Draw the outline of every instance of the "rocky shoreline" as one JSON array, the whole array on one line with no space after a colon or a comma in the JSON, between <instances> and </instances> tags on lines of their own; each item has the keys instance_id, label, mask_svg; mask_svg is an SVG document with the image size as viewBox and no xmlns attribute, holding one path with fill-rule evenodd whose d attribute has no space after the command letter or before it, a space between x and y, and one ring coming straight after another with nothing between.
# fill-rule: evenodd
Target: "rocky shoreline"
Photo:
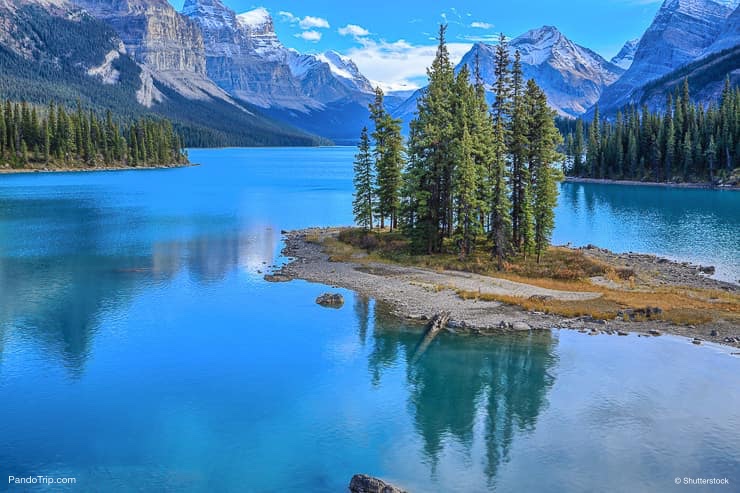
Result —
<instances>
[{"instance_id":1,"label":"rocky shoreline","mask_svg":"<svg viewBox=\"0 0 740 493\"><path fill-rule=\"evenodd\" d=\"M574 177L566 177L564 181L574 183L584 183L607 184L645 186L653 186L671 188L705 189L718 190L740 191L740 185L736 183L720 184L715 184L707 182L689 183L691 182L645 182L633 180L619 180L601 179Z\"/></svg>"},{"instance_id":2,"label":"rocky shoreline","mask_svg":"<svg viewBox=\"0 0 740 493\"><path fill-rule=\"evenodd\" d=\"M198 166L198 164L188 163L183 164L158 165L140 166L115 166L93 167L84 166L82 167L54 167L32 168L4 168L0 167L0 175L5 174L21 174L44 173L90 172L109 171L145 170L166 169L182 168Z\"/></svg>"},{"instance_id":3,"label":"rocky shoreline","mask_svg":"<svg viewBox=\"0 0 740 493\"><path fill-rule=\"evenodd\" d=\"M567 301L585 299L595 293L557 291L521 283L455 271L432 271L427 269L383 263L332 262L319 243L307 240L326 235L337 235L338 229L310 228L303 230L283 232L285 245L283 255L293 259L281 268L265 276L266 281L283 282L299 279L352 290L386 305L395 316L424 323L441 311L450 312L449 330L456 333L488 335L508 331L548 330L554 328L573 329L593 335L605 334L618 336L633 333L646 337L670 334L686 337L697 345L704 341L740 347L740 326L725 320L699 325L682 326L659 320L624 321L624 317L606 321L585 317L568 318L556 315L527 311L519 307L499 302L462 299L453 288L482 292L502 292L518 296L555 298ZM738 291L738 286L712 279L698 273L698 267L674 262L649 255L635 254L617 254L592 247L589 252L598 257L614 257L629 265L645 263L658 274L658 282L714 288L734 292Z\"/></svg>"}]
</instances>

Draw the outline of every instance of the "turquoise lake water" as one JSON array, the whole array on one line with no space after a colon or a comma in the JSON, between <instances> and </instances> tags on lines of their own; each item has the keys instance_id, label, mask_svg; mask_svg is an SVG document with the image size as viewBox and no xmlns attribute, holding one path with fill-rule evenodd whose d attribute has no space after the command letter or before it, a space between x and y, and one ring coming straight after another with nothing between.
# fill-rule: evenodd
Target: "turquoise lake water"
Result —
<instances>
[{"instance_id":1,"label":"turquoise lake water","mask_svg":"<svg viewBox=\"0 0 740 493\"><path fill-rule=\"evenodd\" d=\"M352 148L192 150L191 159L203 166L176 170L0 176L0 491L57 491L43 486L25 487L6 483L5 476L76 477L69 491L342 492L355 472L377 475L416 492L740 491L740 358L717 346L696 347L681 338L591 337L570 331L484 338L441 335L417 363L409 362L421 332L390 317L372 302L345 291L346 305L340 310L321 309L313 300L328 288L299 281L274 285L261 280L267 267L280 261L280 229L350 223ZM740 279L740 193L566 183L557 212L556 243L595 244L616 250L649 252L717 266L720 278ZM675 486L676 478L729 478L730 487Z\"/></svg>"}]
</instances>

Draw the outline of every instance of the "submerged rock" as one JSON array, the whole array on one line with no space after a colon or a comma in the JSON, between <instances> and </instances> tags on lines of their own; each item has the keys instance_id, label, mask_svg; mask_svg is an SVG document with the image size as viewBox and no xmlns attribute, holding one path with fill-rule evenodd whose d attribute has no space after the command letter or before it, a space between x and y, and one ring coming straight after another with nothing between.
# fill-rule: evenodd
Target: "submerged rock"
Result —
<instances>
[{"instance_id":1,"label":"submerged rock","mask_svg":"<svg viewBox=\"0 0 740 493\"><path fill-rule=\"evenodd\" d=\"M373 477L362 474L356 474L351 480L349 487L349 491L352 493L407 493L406 491Z\"/></svg>"},{"instance_id":2,"label":"submerged rock","mask_svg":"<svg viewBox=\"0 0 740 493\"><path fill-rule=\"evenodd\" d=\"M342 295L337 293L325 293L320 296L316 299L316 303L324 307L339 308L344 305L344 299Z\"/></svg>"}]
</instances>

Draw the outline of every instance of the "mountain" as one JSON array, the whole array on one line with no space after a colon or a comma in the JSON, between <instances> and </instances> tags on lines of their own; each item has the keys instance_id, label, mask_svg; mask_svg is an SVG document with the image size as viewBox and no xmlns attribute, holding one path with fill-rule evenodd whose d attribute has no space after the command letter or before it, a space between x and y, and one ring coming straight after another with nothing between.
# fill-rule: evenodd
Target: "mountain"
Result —
<instances>
[{"instance_id":1,"label":"mountain","mask_svg":"<svg viewBox=\"0 0 740 493\"><path fill-rule=\"evenodd\" d=\"M532 30L510 41L509 48L512 58L517 49L521 55L523 72L526 79L534 79L547 95L549 104L560 116L573 117L581 115L598 100L604 89L615 82L625 70L609 62L593 51L575 44L554 27L546 26L539 29ZM477 42L456 67L456 73L462 66L467 65L473 74L476 57L478 58L482 77L487 86L495 82L495 46ZM416 108L416 100L420 93L417 92L392 113L407 122L411 119Z\"/></svg>"},{"instance_id":2,"label":"mountain","mask_svg":"<svg viewBox=\"0 0 740 493\"><path fill-rule=\"evenodd\" d=\"M335 140L356 140L361 128L360 122L367 116L367 105L372 97L373 89L367 78L363 76L352 60L332 51L314 55L301 53L285 47L278 39L271 16L263 7L239 14L227 7L219 0L186 0L181 13L199 27L203 37L206 63L206 74L222 89L235 98L246 101L263 109L268 115ZM361 113L363 118L356 118Z\"/></svg>"},{"instance_id":3,"label":"mountain","mask_svg":"<svg viewBox=\"0 0 740 493\"><path fill-rule=\"evenodd\" d=\"M634 56L638 46L640 39L637 39L628 41L625 44L617 55L611 59L611 63L618 66L626 71L631 66L634 60Z\"/></svg>"},{"instance_id":4,"label":"mountain","mask_svg":"<svg viewBox=\"0 0 740 493\"><path fill-rule=\"evenodd\" d=\"M640 106L644 104L651 108L663 109L665 105L667 94L672 94L683 85L685 79L688 80L692 100L701 103L706 107L720 99L728 76L732 86L740 85L740 44L728 49L714 53L682 67L637 89L633 94L633 98Z\"/></svg>"},{"instance_id":5,"label":"mountain","mask_svg":"<svg viewBox=\"0 0 740 493\"><path fill-rule=\"evenodd\" d=\"M0 0L0 97L45 104L52 100L73 107L78 100L97 111L111 110L118 119L125 120L150 115L170 118L190 145L309 145L319 142L317 138L258 114L253 109L234 100L202 75L205 64L200 65L197 55L198 33L192 26L188 27L166 3L159 0L84 1L56 0Z\"/></svg>"},{"instance_id":6,"label":"mountain","mask_svg":"<svg viewBox=\"0 0 740 493\"><path fill-rule=\"evenodd\" d=\"M634 61L627 71L617 82L606 89L599 100L599 106L603 114L615 113L617 109L637 101L639 89L646 84L670 73L702 57L706 52L721 36L727 26L727 22L740 2L736 0L666 0L662 5L653 22L642 37L634 54Z\"/></svg>"},{"instance_id":7,"label":"mountain","mask_svg":"<svg viewBox=\"0 0 740 493\"><path fill-rule=\"evenodd\" d=\"M726 20L719 34L711 45L704 51L703 55L708 55L722 51L740 45L740 7L736 7L732 14Z\"/></svg>"}]
</instances>

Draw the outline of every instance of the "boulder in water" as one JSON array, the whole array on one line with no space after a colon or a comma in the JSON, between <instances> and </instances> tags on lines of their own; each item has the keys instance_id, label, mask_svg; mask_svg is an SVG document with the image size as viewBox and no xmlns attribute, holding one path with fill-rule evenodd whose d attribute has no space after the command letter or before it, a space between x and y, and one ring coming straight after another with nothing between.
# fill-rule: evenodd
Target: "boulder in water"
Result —
<instances>
[{"instance_id":1,"label":"boulder in water","mask_svg":"<svg viewBox=\"0 0 740 493\"><path fill-rule=\"evenodd\" d=\"M408 493L401 489L376 478L362 474L356 474L351 480L349 487L350 493Z\"/></svg>"},{"instance_id":2,"label":"boulder in water","mask_svg":"<svg viewBox=\"0 0 740 493\"><path fill-rule=\"evenodd\" d=\"M325 307L336 308L341 308L344 304L344 299L342 295L337 293L325 293L320 296L316 299L316 303L320 305Z\"/></svg>"}]
</instances>

